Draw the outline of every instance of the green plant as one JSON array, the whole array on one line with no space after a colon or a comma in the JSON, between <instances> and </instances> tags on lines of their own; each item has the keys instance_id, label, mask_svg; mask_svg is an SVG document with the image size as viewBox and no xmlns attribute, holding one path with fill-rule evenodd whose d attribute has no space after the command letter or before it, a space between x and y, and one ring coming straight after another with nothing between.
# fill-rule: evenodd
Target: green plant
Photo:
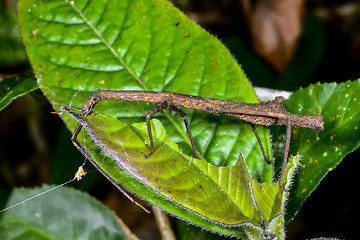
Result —
<instances>
[{"instance_id":1,"label":"green plant","mask_svg":"<svg viewBox=\"0 0 360 240\"><path fill-rule=\"evenodd\" d=\"M287 182L294 181L289 196L281 191L276 183L271 183L278 169L266 164L261 156L260 150L248 124L224 117L214 117L202 112L187 111L196 146L205 160L195 160L191 158L191 149L181 118L165 113L155 117L161 121L153 121L157 143L156 160L150 169L141 152L148 152L148 146L143 144L146 138L145 124L140 123L143 117L153 106L147 104L109 101L98 105L95 110L98 114L85 118L91 137L85 132L78 138L94 160L108 176L128 189L151 202L188 221L209 230L228 235L254 239L275 235L284 239L284 225L294 217L305 200L318 185L324 176L342 160L344 156L359 147L359 105L356 95L360 87L360 80L338 84L316 84L297 91L285 102L289 112L300 114L324 114L325 130L318 133L303 129L293 129L290 152L302 154L301 167L296 175L289 174ZM216 39L190 20L167 1L126 1L112 2L100 1L89 3L81 1L55 1L43 2L22 0L18 5L19 25L29 58L36 75L38 86L51 103L61 103L80 109L85 99L98 88L165 91L169 90L180 93L240 101L257 102L256 97L251 85L238 65L224 46ZM25 93L34 89L34 79L30 78L31 84L13 84L14 80L8 80L13 86L2 80L1 99L9 98L9 89L19 88ZM119 167L118 163L104 152L117 147L121 159L126 158L138 166L130 173ZM61 118L72 132L78 122L67 113L60 113ZM258 128L267 152L270 152L270 137L266 128ZM291 158L288 168L289 173L293 171L299 160L297 156ZM279 145L280 130L274 137L273 148ZM185 239L187 226L182 226L180 219L178 225ZM93 137L99 138L103 145L102 149L94 142ZM12 94L10 100L15 98L20 94ZM227 187L237 185L236 191ZM3 226L9 222L4 217ZM175 182L177 175L181 181ZM229 214L235 215L229 220Z\"/></svg>"}]
</instances>

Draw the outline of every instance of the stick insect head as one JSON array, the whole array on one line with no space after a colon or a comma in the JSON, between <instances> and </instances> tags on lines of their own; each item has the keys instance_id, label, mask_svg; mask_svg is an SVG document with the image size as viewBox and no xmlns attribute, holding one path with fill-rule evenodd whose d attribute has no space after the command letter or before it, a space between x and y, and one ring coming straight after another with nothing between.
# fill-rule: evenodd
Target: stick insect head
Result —
<instances>
[{"instance_id":1,"label":"stick insect head","mask_svg":"<svg viewBox=\"0 0 360 240\"><path fill-rule=\"evenodd\" d=\"M100 101L101 101L101 97L96 93L95 93L90 96L90 97L86 99L82 107L82 111L85 117L86 116L91 115L96 104Z\"/></svg>"}]
</instances>

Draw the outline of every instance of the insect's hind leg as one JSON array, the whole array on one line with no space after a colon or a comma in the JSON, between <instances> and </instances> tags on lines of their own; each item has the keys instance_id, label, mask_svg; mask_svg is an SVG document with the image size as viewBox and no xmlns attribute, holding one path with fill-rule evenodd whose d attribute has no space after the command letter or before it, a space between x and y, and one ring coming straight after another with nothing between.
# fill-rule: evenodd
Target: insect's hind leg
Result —
<instances>
[{"instance_id":1,"label":"insect's hind leg","mask_svg":"<svg viewBox=\"0 0 360 240\"><path fill-rule=\"evenodd\" d=\"M288 192L282 184L284 176L287 163L287 161L289 150L290 145L291 131L291 124L289 119L286 126L286 138L284 154L282 168L279 179L279 183L280 187L282 190Z\"/></svg>"},{"instance_id":2,"label":"insect's hind leg","mask_svg":"<svg viewBox=\"0 0 360 240\"><path fill-rule=\"evenodd\" d=\"M150 120L152 116L153 116L164 109L166 109L169 107L167 102L164 102L159 105L155 106L154 109L149 112L145 115L147 126L151 149L149 154L143 156L146 158L148 158L153 154L154 150L154 146L152 134Z\"/></svg>"},{"instance_id":3,"label":"insect's hind leg","mask_svg":"<svg viewBox=\"0 0 360 240\"><path fill-rule=\"evenodd\" d=\"M262 144L261 140L256 129L255 125L253 124L251 124L251 126L256 137L258 142L263 155L263 157L267 164L271 164L272 161L267 159L266 154L264 150L264 148Z\"/></svg>"},{"instance_id":4,"label":"insect's hind leg","mask_svg":"<svg viewBox=\"0 0 360 240\"><path fill-rule=\"evenodd\" d=\"M186 117L186 113L176 107L172 106L170 108L169 106L169 111L173 111L182 117L187 130L188 135L190 139L191 144L194 154L195 158L199 159L198 158L198 155L196 150L194 142L190 129L189 124Z\"/></svg>"}]
</instances>

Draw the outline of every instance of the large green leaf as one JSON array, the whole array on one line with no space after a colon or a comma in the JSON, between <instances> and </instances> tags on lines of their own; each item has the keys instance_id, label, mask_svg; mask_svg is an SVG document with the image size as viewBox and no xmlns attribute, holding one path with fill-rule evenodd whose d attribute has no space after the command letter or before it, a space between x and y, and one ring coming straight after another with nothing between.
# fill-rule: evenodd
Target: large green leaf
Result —
<instances>
[{"instance_id":1,"label":"large green leaf","mask_svg":"<svg viewBox=\"0 0 360 240\"><path fill-rule=\"evenodd\" d=\"M85 99L98 88L117 90L151 90L162 91L169 90L180 93L239 101L258 102L253 89L238 65L224 46L216 39L190 20L166 0L140 1L61 1L31 1L21 0L18 7L18 12L20 28L31 63L38 78L40 88L51 102L63 103L80 109ZM268 183L272 181L272 167L264 162L256 139L249 124L225 117L211 116L206 113L189 111L187 113L196 146L201 156L217 166L228 166L236 163L240 150L244 157L250 174L258 181ZM89 138L81 134L78 139L106 174L113 177L122 185L153 203L164 206L170 211L182 216L190 214L188 210L163 197L165 193L160 190L156 191L137 179L145 169L138 169L136 176L120 169L117 162L102 152L98 152L98 146ZM106 101L97 105L95 111L116 117L127 123L143 121L144 115L153 108L152 104ZM178 144L185 154L192 155L190 144L182 119L177 116L163 113L156 116L164 126L171 139ZM235 235L243 234L239 229L222 226L191 213L194 222L213 230ZM270 141L266 128L258 127L266 152L270 153ZM171 159L176 155L186 158L176 149L176 153L169 151L155 152L154 156L160 155L162 159ZM74 129L77 122L67 114L61 115L70 130ZM258 218L250 206L249 222L258 223ZM135 161L144 158L138 153L128 160ZM149 149L142 140L137 147L141 149ZM123 139L124 143L132 140L129 134ZM123 131L133 131L127 124ZM189 174L187 180L198 177ZM266 218L270 220L273 215L268 213ZM165 145L175 146L169 140ZM108 164L105 169L103 162Z\"/></svg>"},{"instance_id":2,"label":"large green leaf","mask_svg":"<svg viewBox=\"0 0 360 240\"><path fill-rule=\"evenodd\" d=\"M251 85L238 65L224 46L216 39L186 17L167 0L147 1L109 1L103 0L94 2L80 1L28 1L24 0L19 3L18 12L20 28L31 63L39 80L39 86L49 100L80 108L87 97L98 88L117 90L151 90L162 91L169 90L180 93L239 101L258 102ZM238 154L238 150L242 152L252 175L262 182L272 182L272 169L260 157L261 151L249 125L229 118L218 118L202 112L186 111L197 148L203 157L218 166L235 164ZM142 121L146 112L152 109L153 105L137 103L107 101L98 105L96 111L120 118L127 122ZM172 139L188 154L192 153L186 130L180 117L163 113L158 115ZM264 127L259 129L266 151L270 154L270 143L268 133ZM65 116L64 120L70 129L74 129L75 121Z\"/></svg>"},{"instance_id":3,"label":"large green leaf","mask_svg":"<svg viewBox=\"0 0 360 240\"><path fill-rule=\"evenodd\" d=\"M149 152L149 146L143 144L148 138L145 123L129 125L123 123L116 118L98 114L91 115L87 117L73 113L72 114L90 134L100 148L96 155L105 153L112 157L94 161L107 175L116 181L120 182L129 189L140 188L136 191L151 202L187 220L207 228L229 234L241 236L240 229L233 227L237 225L251 224L252 228L247 228L247 232L253 231L254 236L263 234L262 227L266 227L274 218L280 215L283 201L282 192L278 184L261 184L253 180L250 186L250 178L245 164L240 154L238 162L232 167L216 167L205 160L190 158L180 153L177 145L168 138L164 129L158 120L153 120L153 132L155 139L154 143L156 151L147 159L143 154ZM124 181L126 176L137 178L137 182Z\"/></svg>"},{"instance_id":4,"label":"large green leaf","mask_svg":"<svg viewBox=\"0 0 360 240\"><path fill-rule=\"evenodd\" d=\"M290 221L300 209L302 204L316 188L320 182L326 175L330 171L336 167L348 153L352 152L360 146L360 79L353 81L348 81L340 84L334 83L312 85L304 89L300 89L292 95L290 99L286 101L286 107L291 112L299 114L320 114L324 115L324 130L319 132L314 132L306 129L296 128L292 130L292 138L290 150L293 154L300 153L303 157L302 166L296 176L287 207L287 221Z\"/></svg>"},{"instance_id":5,"label":"large green leaf","mask_svg":"<svg viewBox=\"0 0 360 240\"><path fill-rule=\"evenodd\" d=\"M96 240L101 239L129 239L119 224L116 215L94 198L82 192L66 187L61 188L47 193L46 196L38 196L35 200L29 201L6 211L0 215L0 239L34 239L41 240L50 239L55 240L72 239L76 240L81 239L92 239ZM48 190L55 186L44 186L44 187L33 189L15 189L11 194L5 206L8 207Z\"/></svg>"}]
</instances>

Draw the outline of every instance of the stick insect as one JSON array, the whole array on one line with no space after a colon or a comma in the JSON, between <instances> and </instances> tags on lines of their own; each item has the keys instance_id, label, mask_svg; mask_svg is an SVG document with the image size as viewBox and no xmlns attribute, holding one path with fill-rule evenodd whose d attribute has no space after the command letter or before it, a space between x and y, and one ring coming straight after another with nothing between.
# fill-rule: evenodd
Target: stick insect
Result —
<instances>
[{"instance_id":1,"label":"stick insect","mask_svg":"<svg viewBox=\"0 0 360 240\"><path fill-rule=\"evenodd\" d=\"M279 179L279 184L282 190L286 191L282 184L288 157L291 133L291 127L302 127L317 131L323 130L323 115L298 115L289 113L282 103L284 98L280 96L275 98L275 100L262 103L249 103L229 101L225 100L187 95L170 92L136 91L121 91L103 90L99 89L86 99L82 107L82 112L85 117L93 113L95 105L101 101L106 100L112 100L131 101L155 103L159 105L145 115L150 143L150 153L144 156L146 158L150 157L154 151L154 146L150 121L151 117L165 109L178 114L182 117L188 134L195 157L198 158L197 152L186 116L185 112L178 108L184 108L202 111L217 115L222 114L230 116L249 122L251 125L258 142L263 155L264 160L269 164L273 161L267 159L262 143L254 125L262 125L266 126L279 125L286 125L286 137L282 168ZM79 123L73 133L71 139L75 146L85 155L88 155L81 148L76 140L79 133L83 126Z\"/></svg>"}]
</instances>

